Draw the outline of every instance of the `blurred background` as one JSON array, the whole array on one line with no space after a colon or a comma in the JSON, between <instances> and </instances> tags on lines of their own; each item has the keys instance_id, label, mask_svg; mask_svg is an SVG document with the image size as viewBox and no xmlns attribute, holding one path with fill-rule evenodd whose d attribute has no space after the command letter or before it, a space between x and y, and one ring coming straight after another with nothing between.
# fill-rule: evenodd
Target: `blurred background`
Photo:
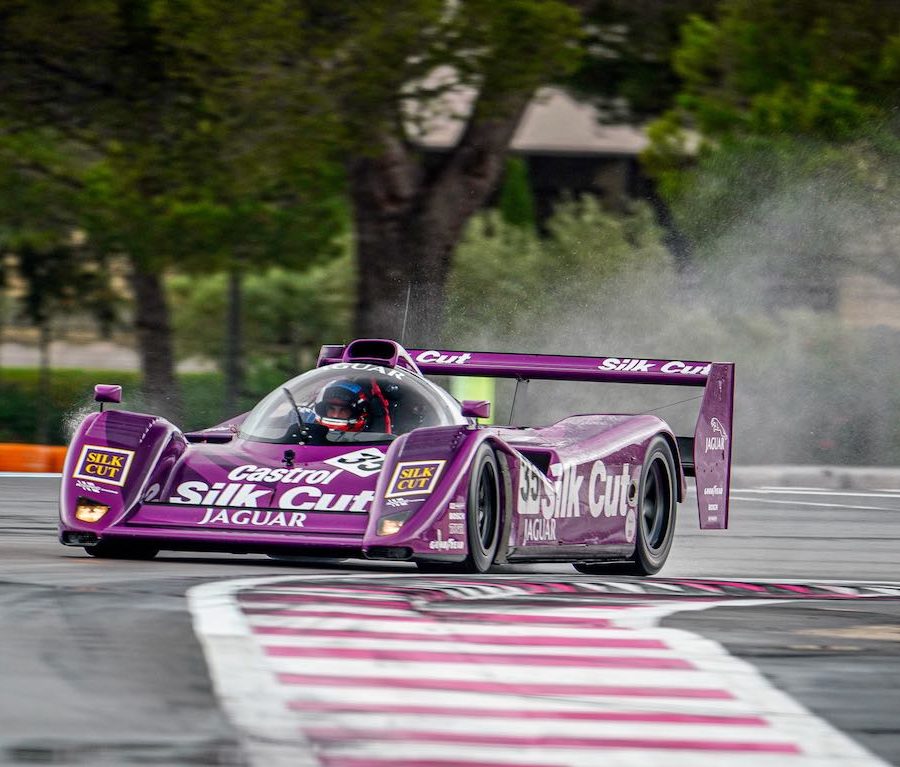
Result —
<instances>
[{"instance_id":1,"label":"blurred background","mask_svg":"<svg viewBox=\"0 0 900 767\"><path fill-rule=\"evenodd\" d=\"M0 0L0 442L64 444L72 425L90 407L94 382L123 383L126 408L162 413L187 428L200 428L245 410L279 382L313 365L320 345L362 337L397 337L409 346L731 361L738 363L734 455L743 463L896 464L900 459L900 9L897 0L487 0L264 0L242 3L220 0ZM529 421L542 423L571 411L638 412L695 396L697 391L531 385ZM658 411L692 428L686 404ZM506 413L511 392L501 385L496 410Z\"/></svg>"}]
</instances>

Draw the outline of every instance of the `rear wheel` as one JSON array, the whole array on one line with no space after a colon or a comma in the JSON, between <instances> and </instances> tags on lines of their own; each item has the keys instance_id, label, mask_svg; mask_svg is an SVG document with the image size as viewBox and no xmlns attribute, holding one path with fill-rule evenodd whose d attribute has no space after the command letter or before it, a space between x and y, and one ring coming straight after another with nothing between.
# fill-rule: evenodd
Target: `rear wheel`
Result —
<instances>
[{"instance_id":1,"label":"rear wheel","mask_svg":"<svg viewBox=\"0 0 900 767\"><path fill-rule=\"evenodd\" d=\"M145 544L137 543L128 543L105 541L101 541L93 546L84 547L85 552L91 556L98 558L144 560L151 560L159 553L159 549Z\"/></svg>"},{"instance_id":2,"label":"rear wheel","mask_svg":"<svg viewBox=\"0 0 900 767\"><path fill-rule=\"evenodd\" d=\"M587 574L609 574L652 575L660 570L668 557L674 535L676 514L676 472L674 459L668 442L658 435L650 444L646 453L639 487L640 497L637 513L635 551L630 560L626 562L600 563L574 563L575 570Z\"/></svg>"}]
</instances>

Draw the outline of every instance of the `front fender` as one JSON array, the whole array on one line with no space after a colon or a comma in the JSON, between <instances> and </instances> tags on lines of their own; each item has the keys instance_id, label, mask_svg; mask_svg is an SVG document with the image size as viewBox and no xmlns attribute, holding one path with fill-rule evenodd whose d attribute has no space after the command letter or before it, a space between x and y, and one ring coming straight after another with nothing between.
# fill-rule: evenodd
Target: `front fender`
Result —
<instances>
[{"instance_id":1,"label":"front fender","mask_svg":"<svg viewBox=\"0 0 900 767\"><path fill-rule=\"evenodd\" d=\"M126 518L142 498L153 495L153 487L161 485L168 471L185 448L186 442L180 430L163 418L124 411L109 410L89 415L79 426L68 448L63 471L60 495L60 528L66 530L100 533ZM109 506L109 511L97 522L82 522L75 517L75 507L80 497Z\"/></svg>"},{"instance_id":2,"label":"front fender","mask_svg":"<svg viewBox=\"0 0 900 767\"><path fill-rule=\"evenodd\" d=\"M490 436L485 430L462 426L420 428L397 439L386 454L384 467L378 482L363 543L364 554L381 559L380 549L406 549L415 558L433 557L448 561L463 561L468 553L465 519L469 473L476 450ZM388 517L406 519L399 531L385 535L378 534L381 521Z\"/></svg>"}]
</instances>

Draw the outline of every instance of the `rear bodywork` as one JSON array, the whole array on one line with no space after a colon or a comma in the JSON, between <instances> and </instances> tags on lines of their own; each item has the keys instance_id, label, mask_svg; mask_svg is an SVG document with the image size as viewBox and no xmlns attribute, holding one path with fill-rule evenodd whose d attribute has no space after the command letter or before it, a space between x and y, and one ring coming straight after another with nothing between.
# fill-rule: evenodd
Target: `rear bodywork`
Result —
<instances>
[{"instance_id":1,"label":"rear bodywork","mask_svg":"<svg viewBox=\"0 0 900 767\"><path fill-rule=\"evenodd\" d=\"M163 418L119 410L90 414L79 427L70 445L63 474L60 505L60 536L63 544L89 547L101 541L142 542L163 549L456 561L466 558L470 473L475 455L485 442L492 448L499 470L502 529L496 561L608 560L627 558L634 550L642 464L651 440L667 439L676 459L678 501L685 497L686 479L695 475L701 528L727 527L731 445L733 365L718 363L412 350L384 341L365 341L342 347L323 347L318 366L376 366L410 375L470 375L538 379L665 384L705 388L694 435L679 437L654 415L574 415L548 427L479 426L473 418L450 425L417 428L384 444L286 446L243 439L238 418L203 432L185 434ZM75 517L79 502L107 505L108 511L96 522ZM402 519L400 529L385 535L384 519Z\"/></svg>"}]
</instances>

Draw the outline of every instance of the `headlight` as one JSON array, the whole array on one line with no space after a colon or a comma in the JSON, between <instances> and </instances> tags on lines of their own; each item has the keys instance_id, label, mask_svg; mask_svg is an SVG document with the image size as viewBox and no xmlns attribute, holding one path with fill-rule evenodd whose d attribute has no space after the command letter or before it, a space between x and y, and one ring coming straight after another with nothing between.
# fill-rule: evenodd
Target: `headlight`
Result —
<instances>
[{"instance_id":1,"label":"headlight","mask_svg":"<svg viewBox=\"0 0 900 767\"><path fill-rule=\"evenodd\" d=\"M109 510L109 506L86 498L79 498L76 504L75 517L82 522L95 523L99 521Z\"/></svg>"},{"instance_id":2,"label":"headlight","mask_svg":"<svg viewBox=\"0 0 900 767\"><path fill-rule=\"evenodd\" d=\"M382 517L379 521L377 527L377 535L382 536L392 535L398 533L413 512L413 510L409 510Z\"/></svg>"}]
</instances>

